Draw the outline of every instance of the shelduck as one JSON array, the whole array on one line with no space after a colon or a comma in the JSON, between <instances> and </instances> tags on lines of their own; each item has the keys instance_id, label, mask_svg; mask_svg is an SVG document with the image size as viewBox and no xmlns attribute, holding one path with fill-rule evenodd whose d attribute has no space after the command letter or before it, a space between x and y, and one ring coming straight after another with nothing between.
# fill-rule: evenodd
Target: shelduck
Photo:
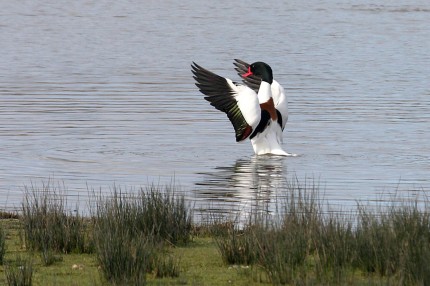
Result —
<instances>
[{"instance_id":1,"label":"shelduck","mask_svg":"<svg viewBox=\"0 0 430 286\"><path fill-rule=\"evenodd\" d=\"M243 141L250 138L255 154L259 155L268 154L287 156L294 156L294 154L287 153L281 148L282 140L282 131L284 130L288 117L288 104L283 87L274 79L271 67L267 64L263 62L256 62L249 64L243 61L236 59L234 64L238 73L242 76L245 84L236 83L229 79L220 76L204 68L193 62L191 66L196 81L196 85L205 96L204 98L213 106L222 112L226 113L234 128L237 142Z\"/></svg>"}]
</instances>

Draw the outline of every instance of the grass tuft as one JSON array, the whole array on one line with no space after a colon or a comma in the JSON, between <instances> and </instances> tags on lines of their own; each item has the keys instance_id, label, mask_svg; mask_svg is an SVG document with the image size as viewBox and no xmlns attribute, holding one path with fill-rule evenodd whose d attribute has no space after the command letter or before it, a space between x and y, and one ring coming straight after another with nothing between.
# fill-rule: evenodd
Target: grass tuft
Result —
<instances>
[{"instance_id":1,"label":"grass tuft","mask_svg":"<svg viewBox=\"0 0 430 286\"><path fill-rule=\"evenodd\" d=\"M282 202L277 214L270 218L265 218L265 228L260 228L258 233L255 236L258 240L260 256L259 264L264 270L273 284L282 284L293 283L307 274L307 259L315 246L313 239L319 231L319 221L321 213L315 193L301 188L297 183L290 186L290 195Z\"/></svg>"},{"instance_id":2,"label":"grass tuft","mask_svg":"<svg viewBox=\"0 0 430 286\"><path fill-rule=\"evenodd\" d=\"M25 243L31 250L42 251L45 263L49 265L52 260L51 252L68 253L74 252L79 253L89 253L93 252L92 238L88 236L88 227L84 218L80 216L78 212L73 213L67 210L67 204L66 197L62 192L60 187L56 188L49 182L40 189L33 186L31 188L25 187L25 198L22 207L22 214L21 219L23 226Z\"/></svg>"},{"instance_id":3,"label":"grass tuft","mask_svg":"<svg viewBox=\"0 0 430 286\"><path fill-rule=\"evenodd\" d=\"M360 218L355 235L357 243L357 254L358 258L355 265L364 271L374 272L382 276L389 277L395 277L403 284L414 284L416 283L426 285L430 283L430 218L428 201L426 201L424 207L420 208L417 201L413 202L404 202L399 205L393 204L387 208L380 208L377 215L369 211L364 207L360 205Z\"/></svg>"},{"instance_id":4,"label":"grass tuft","mask_svg":"<svg viewBox=\"0 0 430 286\"><path fill-rule=\"evenodd\" d=\"M179 273L179 263L163 253L163 245L187 244L191 237L192 224L190 210L186 207L184 198L176 196L168 190L160 190L153 186L145 190L141 189L137 195L127 195L116 189L110 199L99 198L94 216L94 235L98 262L100 266L105 279L115 285L144 285L146 280L146 273L154 273L158 277L177 277Z\"/></svg>"},{"instance_id":5,"label":"grass tuft","mask_svg":"<svg viewBox=\"0 0 430 286\"><path fill-rule=\"evenodd\" d=\"M140 218L137 222L137 226L140 231L147 235L153 235L171 244L175 245L179 243L187 244L190 240L192 227L192 218L191 211L187 206L185 202L184 196L175 195L174 191L170 188L162 189L154 185L152 185L145 189L141 189L136 199L137 214Z\"/></svg>"},{"instance_id":6,"label":"grass tuft","mask_svg":"<svg viewBox=\"0 0 430 286\"><path fill-rule=\"evenodd\" d=\"M163 256L157 256L157 259L154 264L154 269L153 271L156 278L173 277L179 277L180 271L180 260L176 258L171 255L165 255Z\"/></svg>"},{"instance_id":7,"label":"grass tuft","mask_svg":"<svg viewBox=\"0 0 430 286\"><path fill-rule=\"evenodd\" d=\"M255 250L257 246L255 238L253 236L255 226L246 226L242 229L240 229L232 223L227 223L229 224L215 226L212 234L219 249L224 262L228 264L249 265L256 263L259 255Z\"/></svg>"},{"instance_id":8,"label":"grass tuft","mask_svg":"<svg viewBox=\"0 0 430 286\"><path fill-rule=\"evenodd\" d=\"M6 252L6 234L2 226L0 226L0 265L3 265L4 263L4 259Z\"/></svg>"},{"instance_id":9,"label":"grass tuft","mask_svg":"<svg viewBox=\"0 0 430 286\"><path fill-rule=\"evenodd\" d=\"M214 223L214 238L225 264L250 264L263 270L273 285L286 284L316 283L329 284L347 284L354 280L356 273L368 275L377 275L381 281L399 281L403 285L430 285L430 217L428 200L423 203L403 201L378 210L358 205L357 212L350 215L344 212L332 212L328 206L321 203L317 190L314 186L310 188L302 187L296 182L286 190L290 195L283 201L274 214L256 217L243 227L229 220Z\"/></svg>"},{"instance_id":10,"label":"grass tuft","mask_svg":"<svg viewBox=\"0 0 430 286\"><path fill-rule=\"evenodd\" d=\"M17 256L15 260L5 266L5 272L7 284L10 286L32 286L33 268L33 263L30 257L24 259L19 256Z\"/></svg>"}]
</instances>

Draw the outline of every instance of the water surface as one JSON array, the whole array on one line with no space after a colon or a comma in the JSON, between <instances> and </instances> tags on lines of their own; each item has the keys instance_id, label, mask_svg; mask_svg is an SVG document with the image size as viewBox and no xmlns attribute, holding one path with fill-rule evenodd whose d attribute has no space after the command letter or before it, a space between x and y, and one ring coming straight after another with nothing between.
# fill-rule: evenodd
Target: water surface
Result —
<instances>
[{"instance_id":1,"label":"water surface","mask_svg":"<svg viewBox=\"0 0 430 286\"><path fill-rule=\"evenodd\" d=\"M406 196L430 189L430 4L426 1L286 1L205 3L193 0L176 1L54 1L0 1L0 208L19 207L25 185L39 185L50 178L65 183L68 195L85 201L89 188L110 192L114 185L133 190L151 184L174 184L200 208L226 211L264 204L263 208L276 197L287 195L283 187L295 178L303 184L316 184L331 204L342 206L355 205L356 200L376 199L381 193L404 189ZM225 115L209 106L194 85L189 66L194 61L224 76L238 80L231 63L235 57L248 61L265 61L272 66L276 79L285 87L289 98L290 116L284 135L284 149L301 156L285 158L253 156L250 143L235 144L233 129Z\"/></svg>"}]
</instances>

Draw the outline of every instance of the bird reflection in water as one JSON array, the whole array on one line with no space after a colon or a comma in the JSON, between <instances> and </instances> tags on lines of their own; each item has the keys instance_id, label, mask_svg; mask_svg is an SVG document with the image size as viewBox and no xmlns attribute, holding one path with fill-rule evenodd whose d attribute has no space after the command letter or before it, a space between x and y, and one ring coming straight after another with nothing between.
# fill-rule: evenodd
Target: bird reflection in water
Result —
<instances>
[{"instance_id":1,"label":"bird reflection in water","mask_svg":"<svg viewBox=\"0 0 430 286\"><path fill-rule=\"evenodd\" d=\"M280 192L284 190L287 182L286 175L285 159L283 157L267 155L269 156L256 156L246 159L240 159L230 166L222 166L216 167L212 172L202 173L198 173L203 177L202 181L198 182L194 191L196 202L196 209L200 214L202 220L231 216L235 219L246 218L252 213L268 213L272 212L277 199L283 196Z\"/></svg>"}]
</instances>

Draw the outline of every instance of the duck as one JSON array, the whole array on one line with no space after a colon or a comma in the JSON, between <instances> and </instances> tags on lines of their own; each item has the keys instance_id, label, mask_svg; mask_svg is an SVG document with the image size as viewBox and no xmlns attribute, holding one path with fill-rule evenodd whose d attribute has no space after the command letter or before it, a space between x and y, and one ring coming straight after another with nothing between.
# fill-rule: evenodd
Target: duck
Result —
<instances>
[{"instance_id":1,"label":"duck","mask_svg":"<svg viewBox=\"0 0 430 286\"><path fill-rule=\"evenodd\" d=\"M271 86L271 90L274 103L276 109L278 114L278 123L281 127L281 130L284 131L285 127L288 120L288 101L286 95L285 90L279 82L273 79ZM258 90L261 82L261 78L254 74L250 74L244 78L243 75L248 74L250 65L246 62L239 59L235 59L234 61L235 68L239 76L243 77L243 83L258 93ZM282 131L281 133L278 134L279 137L278 140L283 143Z\"/></svg>"},{"instance_id":2,"label":"duck","mask_svg":"<svg viewBox=\"0 0 430 286\"><path fill-rule=\"evenodd\" d=\"M196 85L209 103L218 110L224 112L232 124L235 131L236 142L241 142L250 139L255 155L261 155L269 154L283 156L294 156L295 154L286 153L281 146L282 142L282 132L288 119L287 102L284 90L280 84L273 79L273 74L272 69L267 63L259 61L249 64L243 61L236 59L234 64L239 75L243 78L244 84L232 81L231 79L223 77L212 72L193 62L191 68Z\"/></svg>"}]
</instances>

